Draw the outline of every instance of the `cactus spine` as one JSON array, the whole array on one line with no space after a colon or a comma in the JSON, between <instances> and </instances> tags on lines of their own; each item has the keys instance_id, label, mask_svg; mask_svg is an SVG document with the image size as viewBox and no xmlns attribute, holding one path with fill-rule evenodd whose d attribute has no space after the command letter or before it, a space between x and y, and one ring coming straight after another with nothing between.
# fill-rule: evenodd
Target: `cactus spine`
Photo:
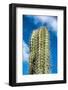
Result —
<instances>
[{"instance_id":1,"label":"cactus spine","mask_svg":"<svg viewBox=\"0 0 68 90\"><path fill-rule=\"evenodd\" d=\"M50 73L50 68L49 70L50 66L50 58L49 60L50 55L49 44L49 33L47 29L43 27L39 28L38 30L34 30L32 33L31 39L30 42L30 54L29 58L30 68L30 74L45 74Z\"/></svg>"}]
</instances>

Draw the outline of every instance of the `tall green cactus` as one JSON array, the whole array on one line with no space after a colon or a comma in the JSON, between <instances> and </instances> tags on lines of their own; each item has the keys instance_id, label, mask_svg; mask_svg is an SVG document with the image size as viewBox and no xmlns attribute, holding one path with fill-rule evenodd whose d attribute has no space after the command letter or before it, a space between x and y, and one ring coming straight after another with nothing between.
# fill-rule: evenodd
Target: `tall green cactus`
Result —
<instances>
[{"instance_id":1,"label":"tall green cactus","mask_svg":"<svg viewBox=\"0 0 68 90\"><path fill-rule=\"evenodd\" d=\"M30 74L45 74L50 73L50 52L49 45L50 47L49 38L49 33L47 29L43 27L39 28L38 30L34 30L32 33L31 39L30 42L30 54L29 58L30 70Z\"/></svg>"}]
</instances>

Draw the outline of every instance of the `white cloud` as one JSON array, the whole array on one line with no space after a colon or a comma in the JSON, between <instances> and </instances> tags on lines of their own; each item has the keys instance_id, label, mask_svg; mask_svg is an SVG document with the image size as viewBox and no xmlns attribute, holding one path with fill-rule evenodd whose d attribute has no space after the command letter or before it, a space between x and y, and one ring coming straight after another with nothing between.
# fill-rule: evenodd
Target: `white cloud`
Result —
<instances>
[{"instance_id":1,"label":"white cloud","mask_svg":"<svg viewBox=\"0 0 68 90\"><path fill-rule=\"evenodd\" d=\"M23 60L25 61L29 61L29 49L28 45L24 42L24 39L23 41Z\"/></svg>"},{"instance_id":2,"label":"white cloud","mask_svg":"<svg viewBox=\"0 0 68 90\"><path fill-rule=\"evenodd\" d=\"M34 19L35 19L34 22L36 25L39 21L43 24L42 25L45 23L46 23L52 27L55 32L57 29L57 21L54 17L48 16L35 16Z\"/></svg>"},{"instance_id":3,"label":"white cloud","mask_svg":"<svg viewBox=\"0 0 68 90\"><path fill-rule=\"evenodd\" d=\"M44 23L48 20L48 17L44 16L37 16L38 19Z\"/></svg>"},{"instance_id":4,"label":"white cloud","mask_svg":"<svg viewBox=\"0 0 68 90\"><path fill-rule=\"evenodd\" d=\"M50 25L53 29L53 31L57 31L57 22L56 18L55 18L52 16L44 16L38 15L40 16L27 16L28 18L32 18L32 19L34 23L34 24L38 24L40 22L42 26L44 23L47 23L49 27Z\"/></svg>"}]
</instances>

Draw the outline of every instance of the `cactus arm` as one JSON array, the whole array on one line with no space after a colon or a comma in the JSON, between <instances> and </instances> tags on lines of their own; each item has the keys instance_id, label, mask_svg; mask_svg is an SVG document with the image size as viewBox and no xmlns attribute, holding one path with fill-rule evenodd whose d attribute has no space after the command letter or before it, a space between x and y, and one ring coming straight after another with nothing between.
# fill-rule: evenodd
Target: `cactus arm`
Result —
<instances>
[{"instance_id":1,"label":"cactus arm","mask_svg":"<svg viewBox=\"0 0 68 90\"><path fill-rule=\"evenodd\" d=\"M50 69L49 71L50 65L50 57L49 59L50 55L49 43L50 45L49 40L49 33L47 29L45 28L40 28L40 29L33 31L31 38L31 39L30 43L31 41L30 48L30 56L29 60L30 64L30 74L45 74L50 73Z\"/></svg>"}]
</instances>

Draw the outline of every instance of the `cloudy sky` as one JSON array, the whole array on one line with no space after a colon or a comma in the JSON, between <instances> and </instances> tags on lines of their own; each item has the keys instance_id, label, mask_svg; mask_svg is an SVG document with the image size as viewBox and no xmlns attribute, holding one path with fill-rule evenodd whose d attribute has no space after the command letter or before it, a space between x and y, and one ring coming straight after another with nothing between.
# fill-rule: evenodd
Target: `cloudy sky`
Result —
<instances>
[{"instance_id":1,"label":"cloudy sky","mask_svg":"<svg viewBox=\"0 0 68 90\"><path fill-rule=\"evenodd\" d=\"M22 17L23 19L22 20L23 24L22 22L23 26L22 28L23 32L23 39L22 40L23 44L22 42L23 46L23 66L22 64L23 68L22 72L24 75L29 74L29 47L30 41L29 43L31 35L33 31L33 30L37 29L42 26L47 27L48 30L50 34L50 60L51 68L50 66L51 70L51 73L57 73L57 16L39 16L27 15L23 15Z\"/></svg>"}]
</instances>

